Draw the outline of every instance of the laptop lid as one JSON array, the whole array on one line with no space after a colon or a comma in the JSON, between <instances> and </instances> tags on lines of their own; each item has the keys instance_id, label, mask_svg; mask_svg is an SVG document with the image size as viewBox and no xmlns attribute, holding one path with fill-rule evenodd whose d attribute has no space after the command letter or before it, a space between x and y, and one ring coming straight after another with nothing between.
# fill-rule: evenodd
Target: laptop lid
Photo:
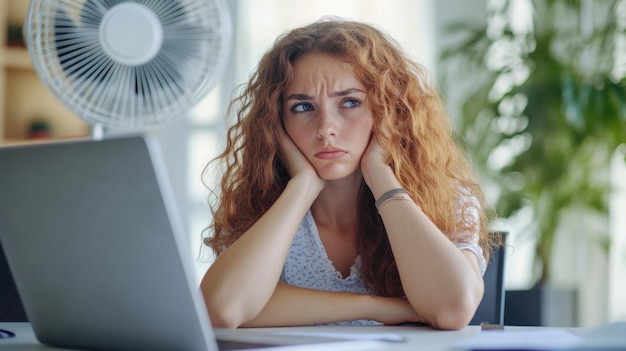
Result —
<instances>
[{"instance_id":1,"label":"laptop lid","mask_svg":"<svg viewBox=\"0 0 626 351\"><path fill-rule=\"evenodd\" d=\"M357 350L377 348L388 341L388 335L370 335L366 338L342 335L308 335L257 331L212 329L198 285L193 278L192 260L185 248L183 234L157 143L148 136L127 136L96 141L88 140L0 148L0 239L29 321L38 340L48 345L86 349L127 350L201 350L214 351L226 346L232 349L297 350Z\"/></svg>"},{"instance_id":2,"label":"laptop lid","mask_svg":"<svg viewBox=\"0 0 626 351\"><path fill-rule=\"evenodd\" d=\"M57 346L117 350L216 350L215 342L198 286L193 283L191 263L186 260L181 229L156 143L148 137L133 136L97 141L89 140L0 148L0 238L29 320L39 341L43 343Z\"/></svg>"}]
</instances>

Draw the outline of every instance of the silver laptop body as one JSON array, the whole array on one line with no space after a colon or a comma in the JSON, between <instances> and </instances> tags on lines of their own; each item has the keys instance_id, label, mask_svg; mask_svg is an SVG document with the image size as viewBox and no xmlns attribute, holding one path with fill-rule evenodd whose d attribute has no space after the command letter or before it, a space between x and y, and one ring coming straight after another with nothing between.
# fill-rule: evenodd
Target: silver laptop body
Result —
<instances>
[{"instance_id":1,"label":"silver laptop body","mask_svg":"<svg viewBox=\"0 0 626 351\"><path fill-rule=\"evenodd\" d=\"M40 342L56 346L110 349L193 350L216 350L206 311L197 286L191 286L192 268L184 258L180 222L172 206L172 198L154 140L136 136L98 141L77 141L15 147L0 149L0 238L29 320Z\"/></svg>"},{"instance_id":2,"label":"silver laptop body","mask_svg":"<svg viewBox=\"0 0 626 351\"><path fill-rule=\"evenodd\" d=\"M212 329L200 291L193 277L192 258L185 248L182 228L156 141L148 136L126 136L102 140L85 140L0 148L0 239L28 318L38 341L53 346L87 349L123 350L218 350L215 334L220 334L237 348L273 350L286 348L290 350L347 350L377 348L382 344L378 341L350 340L344 336L319 338L301 335L291 335Z\"/></svg>"}]
</instances>

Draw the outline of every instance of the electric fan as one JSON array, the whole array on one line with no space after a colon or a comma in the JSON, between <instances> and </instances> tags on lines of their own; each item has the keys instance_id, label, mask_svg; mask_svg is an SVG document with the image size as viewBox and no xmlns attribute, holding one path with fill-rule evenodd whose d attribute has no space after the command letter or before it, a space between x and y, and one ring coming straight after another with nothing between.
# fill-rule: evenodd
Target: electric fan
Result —
<instances>
[{"instance_id":1,"label":"electric fan","mask_svg":"<svg viewBox=\"0 0 626 351\"><path fill-rule=\"evenodd\" d=\"M221 0L31 0L24 28L24 36L35 71L50 91L72 112L93 125L135 127L155 125L182 116L214 87L224 71L228 55L231 29L227 8Z\"/></svg>"}]
</instances>

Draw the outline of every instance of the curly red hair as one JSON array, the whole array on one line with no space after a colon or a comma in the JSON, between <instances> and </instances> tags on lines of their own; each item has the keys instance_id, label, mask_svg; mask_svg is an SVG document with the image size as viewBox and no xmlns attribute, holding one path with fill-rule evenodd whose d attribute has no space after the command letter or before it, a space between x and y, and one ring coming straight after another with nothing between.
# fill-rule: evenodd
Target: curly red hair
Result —
<instances>
[{"instance_id":1,"label":"curly red hair","mask_svg":"<svg viewBox=\"0 0 626 351\"><path fill-rule=\"evenodd\" d=\"M437 91L429 81L427 72L422 66L410 60L393 40L380 31L367 24L339 19L324 19L309 25L295 29L279 37L272 48L263 56L256 71L231 104L229 112L236 108L236 123L229 129L225 151L215 159L224 165L217 203L211 205L213 221L209 229L214 234L205 241L218 255L236 240L271 207L286 186L289 176L279 156L278 128L282 128L282 94L293 75L293 64L302 55L314 53L331 55L352 65L356 76L366 88L368 104L374 117L373 131L381 145L390 155L389 163L402 185L430 218L446 236L457 241L467 241L471 235L478 234L485 257L489 257L493 244L486 230L487 219L483 209L483 193L474 179L470 168L453 137L453 129ZM361 257L361 269L366 285L376 294L383 296L404 296L400 279L383 223L374 206L374 199L367 185L363 181L358 198L357 248Z\"/></svg>"}]
</instances>

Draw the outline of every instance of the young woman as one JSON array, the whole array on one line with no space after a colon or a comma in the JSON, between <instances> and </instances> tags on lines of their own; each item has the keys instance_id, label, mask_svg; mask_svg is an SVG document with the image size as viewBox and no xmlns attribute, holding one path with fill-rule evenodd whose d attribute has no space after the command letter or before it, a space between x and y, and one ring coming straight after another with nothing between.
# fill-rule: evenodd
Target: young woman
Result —
<instances>
[{"instance_id":1,"label":"young woman","mask_svg":"<svg viewBox=\"0 0 626 351\"><path fill-rule=\"evenodd\" d=\"M205 241L218 256L203 278L201 286L213 325L221 327L310 325L315 324L391 324L421 322L443 329L457 329L468 325L483 295L483 275L492 244L487 235L482 193L452 136L452 128L436 90L430 85L424 68L408 59L392 40L370 25L335 19L325 19L282 35L265 55L239 97L230 105L237 110L237 122L229 129L226 150L217 158L225 164L218 201L212 205L212 235Z\"/></svg>"}]
</instances>

